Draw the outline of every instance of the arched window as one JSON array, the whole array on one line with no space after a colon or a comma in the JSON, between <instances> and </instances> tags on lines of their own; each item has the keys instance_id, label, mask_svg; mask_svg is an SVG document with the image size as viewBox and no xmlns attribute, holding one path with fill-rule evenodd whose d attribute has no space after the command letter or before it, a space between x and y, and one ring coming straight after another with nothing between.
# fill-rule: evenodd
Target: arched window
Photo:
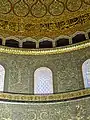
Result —
<instances>
[{"instance_id":1,"label":"arched window","mask_svg":"<svg viewBox=\"0 0 90 120\"><path fill-rule=\"evenodd\" d=\"M46 41L41 41L39 44L39 48L52 48L53 47L52 42L53 41L44 40Z\"/></svg>"},{"instance_id":2,"label":"arched window","mask_svg":"<svg viewBox=\"0 0 90 120\"><path fill-rule=\"evenodd\" d=\"M83 75L85 88L89 88L90 86L90 59L87 60L83 63L82 68Z\"/></svg>"},{"instance_id":3,"label":"arched window","mask_svg":"<svg viewBox=\"0 0 90 120\"><path fill-rule=\"evenodd\" d=\"M3 66L1 64L0 66L0 91L3 91L4 89L4 82L5 70Z\"/></svg>"},{"instance_id":4,"label":"arched window","mask_svg":"<svg viewBox=\"0 0 90 120\"><path fill-rule=\"evenodd\" d=\"M23 42L23 48L36 48L36 43L32 41L25 41L27 42Z\"/></svg>"},{"instance_id":5,"label":"arched window","mask_svg":"<svg viewBox=\"0 0 90 120\"><path fill-rule=\"evenodd\" d=\"M72 43L76 43L81 42L86 40L86 38L84 34L77 34L76 36L72 38Z\"/></svg>"},{"instance_id":6,"label":"arched window","mask_svg":"<svg viewBox=\"0 0 90 120\"><path fill-rule=\"evenodd\" d=\"M11 39L10 40L6 40L5 46L11 47L15 47L18 48L19 46L19 42L15 40Z\"/></svg>"},{"instance_id":7,"label":"arched window","mask_svg":"<svg viewBox=\"0 0 90 120\"><path fill-rule=\"evenodd\" d=\"M69 39L65 38L61 38L57 40L56 43L56 47L64 46L69 45Z\"/></svg>"},{"instance_id":8,"label":"arched window","mask_svg":"<svg viewBox=\"0 0 90 120\"><path fill-rule=\"evenodd\" d=\"M34 93L37 94L48 94L53 93L53 81L52 72L49 68L45 67L41 67L37 69L34 74Z\"/></svg>"}]
</instances>

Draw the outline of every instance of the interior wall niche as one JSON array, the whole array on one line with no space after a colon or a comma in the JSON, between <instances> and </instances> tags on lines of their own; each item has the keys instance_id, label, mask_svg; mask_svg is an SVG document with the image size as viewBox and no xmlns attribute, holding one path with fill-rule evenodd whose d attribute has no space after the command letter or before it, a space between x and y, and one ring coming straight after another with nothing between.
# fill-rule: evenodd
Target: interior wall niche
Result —
<instances>
[{"instance_id":1,"label":"interior wall niche","mask_svg":"<svg viewBox=\"0 0 90 120\"><path fill-rule=\"evenodd\" d=\"M36 43L32 41L27 41L23 42L22 48L23 47L24 48L36 48Z\"/></svg>"},{"instance_id":2,"label":"interior wall niche","mask_svg":"<svg viewBox=\"0 0 90 120\"><path fill-rule=\"evenodd\" d=\"M53 47L52 42L53 41L44 40L46 41L41 41L39 44L39 48L52 48Z\"/></svg>"},{"instance_id":3,"label":"interior wall niche","mask_svg":"<svg viewBox=\"0 0 90 120\"><path fill-rule=\"evenodd\" d=\"M76 36L72 38L72 43L76 43L81 42L86 40L86 38L84 34L77 34Z\"/></svg>"},{"instance_id":4,"label":"interior wall niche","mask_svg":"<svg viewBox=\"0 0 90 120\"><path fill-rule=\"evenodd\" d=\"M56 47L64 46L69 45L69 39L65 38L61 38L57 40L56 43Z\"/></svg>"},{"instance_id":5,"label":"interior wall niche","mask_svg":"<svg viewBox=\"0 0 90 120\"><path fill-rule=\"evenodd\" d=\"M7 40L6 39L5 46L18 48L19 46L19 42L15 40L11 39Z\"/></svg>"}]
</instances>

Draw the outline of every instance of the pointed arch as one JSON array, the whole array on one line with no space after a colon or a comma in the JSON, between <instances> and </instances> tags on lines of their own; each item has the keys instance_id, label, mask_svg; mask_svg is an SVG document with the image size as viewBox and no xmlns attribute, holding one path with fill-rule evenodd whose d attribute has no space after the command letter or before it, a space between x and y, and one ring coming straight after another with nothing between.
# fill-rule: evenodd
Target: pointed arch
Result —
<instances>
[{"instance_id":1,"label":"pointed arch","mask_svg":"<svg viewBox=\"0 0 90 120\"><path fill-rule=\"evenodd\" d=\"M45 67L41 67L37 69L36 70L34 73L34 94L49 94L53 93L53 79L52 72L49 68Z\"/></svg>"},{"instance_id":2,"label":"pointed arch","mask_svg":"<svg viewBox=\"0 0 90 120\"><path fill-rule=\"evenodd\" d=\"M85 88L90 88L90 59L89 59L85 61L82 66L82 70L83 74L84 84Z\"/></svg>"}]
</instances>

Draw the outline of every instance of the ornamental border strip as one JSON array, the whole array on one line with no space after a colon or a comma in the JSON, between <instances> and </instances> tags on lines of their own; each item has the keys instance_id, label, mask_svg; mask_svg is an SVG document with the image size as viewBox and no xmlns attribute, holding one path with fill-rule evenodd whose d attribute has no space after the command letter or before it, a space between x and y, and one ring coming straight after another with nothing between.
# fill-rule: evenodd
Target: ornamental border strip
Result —
<instances>
[{"instance_id":1,"label":"ornamental border strip","mask_svg":"<svg viewBox=\"0 0 90 120\"><path fill-rule=\"evenodd\" d=\"M51 102L60 101L67 100L79 98L83 97L88 96L90 95L90 89L84 89L82 90L76 91L64 93L57 94L45 95L24 95L20 94L8 93L0 93L0 100L7 101L9 101L14 102L12 101L17 102L48 102L53 101Z\"/></svg>"},{"instance_id":2,"label":"ornamental border strip","mask_svg":"<svg viewBox=\"0 0 90 120\"><path fill-rule=\"evenodd\" d=\"M41 18L43 17L48 13L53 16L61 16L59 15L63 14L64 10L66 10L66 9L70 12L75 12L79 10L79 8L80 10L83 4L90 5L89 2L88 2L84 0L79 0L78 3L78 7L76 4L76 6L73 6L73 5L73 2L72 1L68 0L65 1L67 2L63 1L63 2L59 0L53 0L48 4L47 5L43 2L41 1L43 0L37 0L34 2L33 0L33 4L31 1L31 5L27 2L25 0L21 1L21 0L16 1L18 2L12 3L11 0L9 0L5 3L8 3L5 5L3 4L1 4L2 8L1 9L1 14L10 14L11 12L18 17L25 17L29 15L30 13L33 17L37 18ZM57 2L59 6L60 8L61 6L61 8L58 14L52 12L53 8L52 5L54 5L54 2ZM37 8L38 3L42 5L40 6L39 4L39 8L40 7L42 8L44 13L43 14L38 16L37 14L36 16L34 9L36 8L38 11L38 7ZM23 14L25 15L20 15L20 12L19 15L17 11L19 10L18 7L18 5L21 9L22 5L23 7L26 11L27 12ZM9 11L4 11L3 13L3 6L6 7L8 7L7 5L10 5L9 6L8 10ZM73 7L73 8L68 8L72 5ZM70 4L71 4L69 7L68 3ZM21 7L20 5L21 2ZM68 2L70 1L70 3ZM22 3L23 1L23 4ZM58 6L57 7L58 9Z\"/></svg>"},{"instance_id":3,"label":"ornamental border strip","mask_svg":"<svg viewBox=\"0 0 90 120\"><path fill-rule=\"evenodd\" d=\"M0 49L0 53L6 53L18 55L47 55L58 54L70 52L82 49L89 47L90 47L90 41L88 40L87 42L83 42L80 44L69 45L68 47L55 48L49 49L45 50L47 49L38 49L28 50L30 49L25 50L21 48L15 48L17 49L13 48L3 47L1 45Z\"/></svg>"}]
</instances>

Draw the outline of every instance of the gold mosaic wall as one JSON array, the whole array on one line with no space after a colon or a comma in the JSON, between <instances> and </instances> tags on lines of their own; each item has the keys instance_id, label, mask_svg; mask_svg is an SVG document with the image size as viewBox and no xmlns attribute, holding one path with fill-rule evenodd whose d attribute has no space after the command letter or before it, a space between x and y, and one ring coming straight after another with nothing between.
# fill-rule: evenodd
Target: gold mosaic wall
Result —
<instances>
[{"instance_id":1,"label":"gold mosaic wall","mask_svg":"<svg viewBox=\"0 0 90 120\"><path fill-rule=\"evenodd\" d=\"M1 49L0 58L0 64L2 64L5 68L6 72L5 79L5 91L19 93L26 93L33 94L34 88L34 72L37 68L42 67L47 67L51 69L53 73L54 91L54 93L68 92L71 91L79 90L84 88L84 85L82 75L82 64L88 59L90 59L90 48L89 46L85 47L84 45L86 44L82 44L77 48L81 48L79 47L83 45L83 48L81 47L82 49L75 50L76 46L70 47L66 48L67 52L63 53L63 52L56 54L48 54L50 55L40 54L34 55L33 53L32 55L26 54L19 54L19 56L17 51L19 51L19 53L28 53L31 51L25 51L17 49L10 49L2 47L0 49ZM58 51L63 50L61 49L57 49ZM68 49L71 49L71 51L68 51ZM41 51L41 53L44 52L46 51ZM32 51L31 53L34 52L36 51ZM88 45L87 42L86 45ZM52 48L51 52L53 50ZM13 50L13 55L12 53ZM40 53L40 50L39 51Z\"/></svg>"},{"instance_id":2,"label":"gold mosaic wall","mask_svg":"<svg viewBox=\"0 0 90 120\"><path fill-rule=\"evenodd\" d=\"M0 46L0 64L4 66L5 70L5 82L4 91L9 93L0 93L0 120L90 120L90 110L89 106L90 102L90 97L85 97L90 95L90 89L85 90L82 75L82 64L88 59L90 59L90 43L89 41L84 44L66 47L64 48L59 48L48 50L50 49L42 50L35 50L11 49ZM0 38L2 35L3 39L12 36L24 39L28 37L34 38L37 40L46 37L54 39L62 35L71 35L79 31L87 32L89 30L90 22L90 0L0 0ZM24 95L27 94L34 94L34 72L37 68L46 66L51 69L53 73L54 92L59 94L54 94L50 96L44 96ZM13 93L26 93L22 95L18 94L10 94ZM61 101L56 102L53 100L67 100L60 102ZM10 102L4 102L10 99ZM46 99L47 103L43 103ZM42 103L35 103L36 101L40 102ZM68 99L73 98L73 101ZM27 103L33 101L34 103ZM25 101L23 103L19 101ZM3 98L3 102L1 102ZM48 101L51 100L52 102Z\"/></svg>"},{"instance_id":3,"label":"gold mosaic wall","mask_svg":"<svg viewBox=\"0 0 90 120\"><path fill-rule=\"evenodd\" d=\"M89 108L90 102L90 98L86 97L88 98L84 98L76 100L68 101L64 102L44 103L24 103L22 104L23 103L16 104L18 103L0 103L0 120L90 120L90 106Z\"/></svg>"},{"instance_id":4,"label":"gold mosaic wall","mask_svg":"<svg viewBox=\"0 0 90 120\"><path fill-rule=\"evenodd\" d=\"M21 36L25 37L28 36L34 38L39 39L43 37L48 37L53 38L57 37L61 35L70 35L76 32L77 31L87 31L85 30L89 29L90 23L90 0L0 0L0 34L4 36Z\"/></svg>"},{"instance_id":5,"label":"gold mosaic wall","mask_svg":"<svg viewBox=\"0 0 90 120\"><path fill-rule=\"evenodd\" d=\"M0 46L0 64L4 66L5 70L5 82L4 91L9 93L0 93L0 120L90 120L90 110L89 106L90 102L90 97L85 97L90 95L90 89L85 90L82 75L82 64L88 59L90 59L90 42L88 41L79 45L75 45L67 47L53 49L39 50L41 49L35 50L11 49ZM15 37L24 39L28 37L34 38L37 40L46 37L54 39L62 35L71 35L79 31L87 32L87 29L89 32L90 20L90 0L0 0L0 37L3 37L3 39L14 36ZM24 95L27 94L34 94L34 72L37 68L46 66L51 69L53 73L54 93L59 93L48 96L44 96ZM10 102L5 102L1 102L2 98L5 101L10 100ZM13 93L26 93L22 95L18 94L10 94ZM53 100L67 100L60 102L61 101L56 102ZM46 99L47 103L43 103ZM27 103L33 101L34 103ZM37 101L42 103L35 103ZM74 100L68 100L72 98ZM25 103L19 102L24 101Z\"/></svg>"}]
</instances>

